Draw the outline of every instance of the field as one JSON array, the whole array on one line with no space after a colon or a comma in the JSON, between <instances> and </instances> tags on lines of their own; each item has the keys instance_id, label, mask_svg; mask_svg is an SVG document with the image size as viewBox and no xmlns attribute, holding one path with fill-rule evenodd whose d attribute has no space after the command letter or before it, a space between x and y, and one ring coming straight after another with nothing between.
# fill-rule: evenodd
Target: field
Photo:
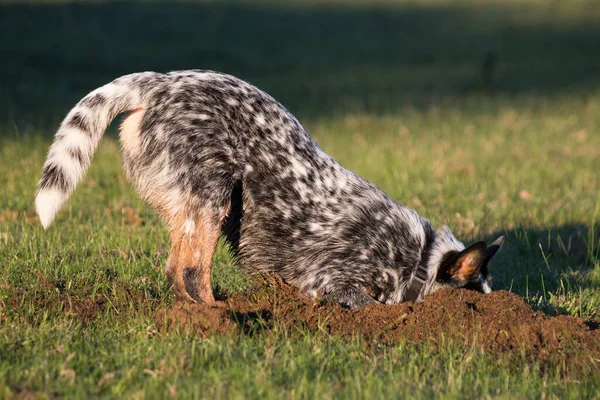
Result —
<instances>
[{"instance_id":1,"label":"field","mask_svg":"<svg viewBox=\"0 0 600 400\"><path fill-rule=\"evenodd\" d=\"M455 341L376 343L358 334L344 337L278 320L268 331L252 330L241 335L214 335L206 337L188 331L168 332L157 323L156 312L175 303L163 272L169 246L167 230L124 179L115 122L106 135L85 178L50 229L44 233L33 209L35 189L52 135L71 106L91 90L123 74L145 70L211 69L235 74L264 89L288 107L322 148L346 167L369 179L398 201L415 209L438 226L446 224L466 243L506 234L507 242L490 266L496 287L522 296L529 305L550 315L563 314L582 318L597 329L600 311L600 2L589 0L551 1L400 0L378 1L299 0L290 2L130 2L0 1L0 313L0 397L229 398L474 398L598 398L600 391L600 360L590 357L575 370L562 363L546 363L516 354L488 354L476 345L466 349ZM251 291L251 279L221 245L214 259L213 286L222 297Z\"/></svg>"}]
</instances>

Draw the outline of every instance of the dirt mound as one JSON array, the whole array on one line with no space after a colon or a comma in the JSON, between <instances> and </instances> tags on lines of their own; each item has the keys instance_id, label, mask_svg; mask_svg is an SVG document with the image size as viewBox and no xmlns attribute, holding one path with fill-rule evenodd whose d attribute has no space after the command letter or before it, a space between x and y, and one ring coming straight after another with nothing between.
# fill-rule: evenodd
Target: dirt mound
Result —
<instances>
[{"instance_id":1,"label":"dirt mound","mask_svg":"<svg viewBox=\"0 0 600 400\"><path fill-rule=\"evenodd\" d=\"M429 296L425 302L419 304L407 303L396 305L373 305L357 310L345 309L336 304L313 300L276 278L268 278L263 285L247 296L237 295L227 301L225 308L212 308L202 304L175 304L172 309L162 309L157 314L158 326L165 330L182 329L205 336L216 333L223 334L248 334L260 330L268 330L276 323L290 327L304 326L311 330L342 336L360 335L369 343L391 343L403 340L413 343L427 342L436 346L449 341L468 348L475 346L495 355L509 353L535 359L542 362L552 360L571 364L580 362L600 359L600 332L598 324L567 316L551 317L533 310L517 295L503 291L495 292L487 295L465 290L441 290Z\"/></svg>"}]
</instances>

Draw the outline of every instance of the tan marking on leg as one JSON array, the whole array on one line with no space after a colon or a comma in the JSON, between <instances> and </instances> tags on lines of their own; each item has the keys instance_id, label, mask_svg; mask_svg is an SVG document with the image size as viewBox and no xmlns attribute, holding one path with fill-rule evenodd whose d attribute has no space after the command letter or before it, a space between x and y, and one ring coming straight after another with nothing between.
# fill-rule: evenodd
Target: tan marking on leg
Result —
<instances>
[{"instance_id":1,"label":"tan marking on leg","mask_svg":"<svg viewBox=\"0 0 600 400\"><path fill-rule=\"evenodd\" d=\"M141 150L140 126L144 113L144 109L137 109L133 111L125 118L120 127L120 141L125 152L133 156L137 155Z\"/></svg>"},{"instance_id":2,"label":"tan marking on leg","mask_svg":"<svg viewBox=\"0 0 600 400\"><path fill-rule=\"evenodd\" d=\"M189 301L202 301L208 304L214 305L215 301L211 285L211 274L212 260L220 233L220 217L214 217L214 213L201 212L192 217L182 217L172 218L172 227L171 232L172 248L167 267L167 274L178 299Z\"/></svg>"},{"instance_id":3,"label":"tan marking on leg","mask_svg":"<svg viewBox=\"0 0 600 400\"><path fill-rule=\"evenodd\" d=\"M183 268L184 266L180 254L184 237L183 225L178 222L180 221L173 221L171 232L171 249L166 268L166 274L175 294L176 298L179 300L190 302L196 302L188 293L183 278Z\"/></svg>"},{"instance_id":4,"label":"tan marking on leg","mask_svg":"<svg viewBox=\"0 0 600 400\"><path fill-rule=\"evenodd\" d=\"M190 261L185 263L190 270L188 273L184 273L184 280L189 273L189 279L185 280L189 291L192 290L199 299L209 304L214 304L215 300L212 292L211 281L211 276L212 260L220 232L220 228L217 222L209 216L200 216L195 225L195 229L189 241L183 241L181 252L185 259Z\"/></svg>"}]
</instances>

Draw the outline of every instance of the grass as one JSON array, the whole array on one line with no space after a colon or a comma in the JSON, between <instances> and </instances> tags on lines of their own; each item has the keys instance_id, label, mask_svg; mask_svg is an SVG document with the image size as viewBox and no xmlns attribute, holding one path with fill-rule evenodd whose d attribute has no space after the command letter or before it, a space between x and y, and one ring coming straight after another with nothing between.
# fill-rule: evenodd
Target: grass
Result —
<instances>
[{"instance_id":1,"label":"grass","mask_svg":"<svg viewBox=\"0 0 600 400\"><path fill-rule=\"evenodd\" d=\"M582 0L566 2L441 0L370 3L356 0L345 5L337 1L314 1L282 5L277 3L147 2L36 2L0 5L0 85L0 299L0 397L13 395L126 397L385 398L545 397L574 398L596 397L600 387L597 369L576 377L558 366L543 369L535 363L510 359L492 359L475 348L465 354L449 342L433 353L426 345L370 346L358 337L350 342L299 328L295 335L283 329L272 334L204 339L188 335L166 335L154 326L153 309L173 302L163 271L168 249L167 233L155 214L137 198L124 178L114 129L107 134L85 179L48 232L42 231L33 211L34 192L51 136L68 109L88 91L122 74L140 70L211 68L236 74L269 91L297 115L318 144L348 168L369 179L399 201L416 209L438 226L447 223L464 242L506 234L508 241L491 268L498 287L516 292L543 311L600 320L600 89L600 59L597 51L600 11L597 2ZM247 289L247 277L221 247L215 258L214 286L227 294ZM492 84L482 80L482 62L491 51L498 59Z\"/></svg>"}]
</instances>

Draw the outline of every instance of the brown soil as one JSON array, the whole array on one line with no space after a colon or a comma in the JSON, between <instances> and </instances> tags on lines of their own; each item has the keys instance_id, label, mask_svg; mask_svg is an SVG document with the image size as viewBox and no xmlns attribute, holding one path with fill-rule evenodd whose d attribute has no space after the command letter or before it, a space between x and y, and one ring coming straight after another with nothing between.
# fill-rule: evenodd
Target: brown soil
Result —
<instances>
[{"instance_id":1,"label":"brown soil","mask_svg":"<svg viewBox=\"0 0 600 400\"><path fill-rule=\"evenodd\" d=\"M17 311L25 304L35 304L36 309L69 314L85 325L112 309L121 318L126 319L135 314L156 315L156 333L182 331L204 337L211 335L250 335L260 332L269 332L276 324L278 329L289 328L290 332L297 332L299 327L313 331L345 337L361 336L368 344L387 344L403 341L411 343L428 343L433 349L448 342L468 348L481 349L494 356L506 354L538 361L542 363L550 362L568 366L600 366L600 331L598 321L589 321L567 316L552 317L531 309L519 295L501 291L485 295L465 290L441 290L427 297L426 301L420 304L406 303L395 305L373 305L357 310L345 309L336 304L312 299L275 277L267 277L249 295L236 295L226 301L222 307L210 307L204 304L177 303L170 307L156 309L158 301L143 293L116 282L111 285L120 295L108 296L104 293L90 293L82 289L94 286L89 282L77 282L77 287L72 287L39 275L37 288L2 288L10 294L4 301L0 301L0 323L7 322L12 310ZM37 321L23 320L23 324ZM45 313L35 313L41 317Z\"/></svg>"},{"instance_id":2,"label":"brown soil","mask_svg":"<svg viewBox=\"0 0 600 400\"><path fill-rule=\"evenodd\" d=\"M247 296L237 295L228 300L225 307L210 307L203 304L176 303L172 308L158 310L157 322L160 329L167 331L181 329L204 336L215 334L251 334L257 331L270 329L274 323L290 327L304 326L308 329L346 337L360 335L369 343L394 343L402 340L412 343L429 343L435 347L449 341L467 348L476 347L494 355L508 354L533 358L541 362L554 361L569 364L598 364L600 357L600 330L597 322L587 322L581 319L567 316L552 317L535 311L519 296L505 291L495 292L487 295L465 290L441 290L429 296L425 302L419 304L409 303L394 305L373 305L357 310L344 309L338 305L311 299L276 278L268 277L262 286Z\"/></svg>"}]
</instances>

